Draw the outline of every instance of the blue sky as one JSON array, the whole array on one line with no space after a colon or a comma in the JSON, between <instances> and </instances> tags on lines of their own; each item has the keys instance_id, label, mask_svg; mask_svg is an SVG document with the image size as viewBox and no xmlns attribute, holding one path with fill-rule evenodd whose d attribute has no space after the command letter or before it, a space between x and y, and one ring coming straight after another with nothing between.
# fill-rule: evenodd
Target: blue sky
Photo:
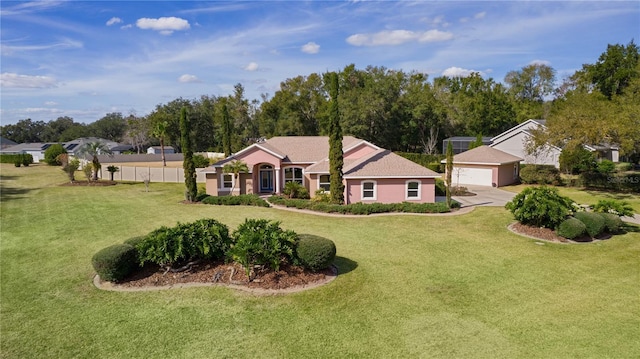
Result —
<instances>
[{"instance_id":1,"label":"blue sky","mask_svg":"<svg viewBox=\"0 0 640 359\"><path fill-rule=\"evenodd\" d=\"M158 105L180 97L190 99L206 95L226 96L232 93L234 84L242 82L248 99L260 99L261 94L273 95L283 80L300 75L339 70L352 63L363 70L368 65L428 73L430 78L445 75L465 75L473 70L502 83L506 73L536 62L548 64L557 71L558 80L571 74L586 63L594 63L609 44L626 44L631 40L640 41L640 1L577 2L459 1L436 2L430 1L232 1L50 1L16 2L2 0L1 6L1 123L5 125L23 119L50 121L62 116L70 116L77 122L94 122L112 111L145 116Z\"/></svg>"}]
</instances>

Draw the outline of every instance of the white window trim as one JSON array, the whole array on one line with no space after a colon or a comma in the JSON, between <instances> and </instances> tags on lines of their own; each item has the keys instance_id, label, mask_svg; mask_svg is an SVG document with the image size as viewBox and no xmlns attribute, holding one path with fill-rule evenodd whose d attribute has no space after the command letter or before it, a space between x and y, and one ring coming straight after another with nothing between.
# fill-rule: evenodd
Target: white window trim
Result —
<instances>
[{"instance_id":1,"label":"white window trim","mask_svg":"<svg viewBox=\"0 0 640 359\"><path fill-rule=\"evenodd\" d=\"M372 201L377 200L377 181L373 180L365 180L361 181L361 200L364 201ZM373 197L364 197L364 193L365 191L364 187L365 183L373 183Z\"/></svg>"},{"instance_id":2,"label":"white window trim","mask_svg":"<svg viewBox=\"0 0 640 359\"><path fill-rule=\"evenodd\" d=\"M422 182L419 180L412 179L414 180L407 180L405 183L405 200L421 200L421 194ZM417 197L409 197L409 183L418 183L417 193Z\"/></svg>"},{"instance_id":3,"label":"white window trim","mask_svg":"<svg viewBox=\"0 0 640 359\"><path fill-rule=\"evenodd\" d=\"M322 183L328 184L330 185L330 180L329 181L329 182L321 182L320 178L322 177L320 176L329 176L331 175L323 174L318 174L317 181L317 188L318 190L322 189L324 192L329 193L330 193L330 191L323 188L321 186ZM329 179L331 178L329 177Z\"/></svg>"},{"instance_id":4,"label":"white window trim","mask_svg":"<svg viewBox=\"0 0 640 359\"><path fill-rule=\"evenodd\" d=\"M300 169L301 171L301 178L300 178L302 183L300 184L303 186L305 186L305 176L304 167L296 166L290 166L283 168L283 178L284 184L285 184L290 181L295 181L295 177L294 180L288 180L286 177L286 173L288 169ZM293 171L294 176L295 175L295 171Z\"/></svg>"},{"instance_id":5,"label":"white window trim","mask_svg":"<svg viewBox=\"0 0 640 359\"><path fill-rule=\"evenodd\" d=\"M235 187L235 177L233 173L222 173L220 178L219 189L223 190L224 191L231 191L231 189ZM232 187L224 187L224 176L227 175L231 176L231 181Z\"/></svg>"}]
</instances>

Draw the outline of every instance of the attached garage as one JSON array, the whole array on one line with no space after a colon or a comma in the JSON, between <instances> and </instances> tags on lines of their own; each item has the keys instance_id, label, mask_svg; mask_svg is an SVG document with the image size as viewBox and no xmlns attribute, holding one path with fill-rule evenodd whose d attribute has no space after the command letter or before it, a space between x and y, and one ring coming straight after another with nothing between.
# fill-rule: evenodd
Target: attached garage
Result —
<instances>
[{"instance_id":1,"label":"attached garage","mask_svg":"<svg viewBox=\"0 0 640 359\"><path fill-rule=\"evenodd\" d=\"M453 160L452 183L453 186L464 186L468 185L489 186L498 187L508 185L517 182L519 177L519 164L523 159L488 146L481 146L454 156ZM446 164L446 159L441 162Z\"/></svg>"}]
</instances>

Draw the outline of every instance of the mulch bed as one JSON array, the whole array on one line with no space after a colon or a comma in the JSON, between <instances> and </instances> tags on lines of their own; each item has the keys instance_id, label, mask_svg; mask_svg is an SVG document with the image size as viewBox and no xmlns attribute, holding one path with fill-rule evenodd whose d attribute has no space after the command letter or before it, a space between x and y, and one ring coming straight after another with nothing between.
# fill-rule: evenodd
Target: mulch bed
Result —
<instances>
[{"instance_id":1,"label":"mulch bed","mask_svg":"<svg viewBox=\"0 0 640 359\"><path fill-rule=\"evenodd\" d=\"M249 281L242 266L236 263L201 262L193 265L191 269L183 272L167 272L155 265L148 265L124 280L115 284L119 287L133 288L172 286L178 284L202 283L236 285L251 288L269 290L282 290L294 287L306 286L325 281L328 276L335 276L335 272L332 267L316 273L305 270L301 267L289 265L282 265L279 271L273 271L267 268L254 270L253 281Z\"/></svg>"},{"instance_id":2,"label":"mulch bed","mask_svg":"<svg viewBox=\"0 0 640 359\"><path fill-rule=\"evenodd\" d=\"M606 233L596 238L592 238L587 235L571 240L567 239L556 234L556 232L551 229L547 228L524 225L518 222L510 225L509 228L516 233L538 239L560 243L577 243L591 242L595 240L605 240L611 238L611 235Z\"/></svg>"},{"instance_id":3,"label":"mulch bed","mask_svg":"<svg viewBox=\"0 0 640 359\"><path fill-rule=\"evenodd\" d=\"M110 186L115 185L118 183L114 181L103 180L99 180L97 181L79 181L67 182L63 184L60 185L62 186Z\"/></svg>"}]
</instances>

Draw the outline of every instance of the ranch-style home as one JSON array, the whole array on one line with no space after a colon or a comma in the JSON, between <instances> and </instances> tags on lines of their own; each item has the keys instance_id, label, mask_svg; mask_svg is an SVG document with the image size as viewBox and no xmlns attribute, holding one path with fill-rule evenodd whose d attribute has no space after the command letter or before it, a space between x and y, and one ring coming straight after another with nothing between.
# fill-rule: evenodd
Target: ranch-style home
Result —
<instances>
[{"instance_id":1,"label":"ranch-style home","mask_svg":"<svg viewBox=\"0 0 640 359\"><path fill-rule=\"evenodd\" d=\"M312 197L318 189L328 191L330 185L329 158L329 138L325 136L287 136L273 138L252 145L201 171L206 174L206 193L213 196L230 195L233 188L234 194L262 194L281 193L287 182L295 181L307 188ZM343 139L344 164L343 169L344 196L346 203L394 203L406 201L420 203L435 202L435 179L442 176L439 174L367 141L346 135ZM241 173L237 182L232 174L222 172L224 165L235 160L242 161L247 164L250 173Z\"/></svg>"}]
</instances>

